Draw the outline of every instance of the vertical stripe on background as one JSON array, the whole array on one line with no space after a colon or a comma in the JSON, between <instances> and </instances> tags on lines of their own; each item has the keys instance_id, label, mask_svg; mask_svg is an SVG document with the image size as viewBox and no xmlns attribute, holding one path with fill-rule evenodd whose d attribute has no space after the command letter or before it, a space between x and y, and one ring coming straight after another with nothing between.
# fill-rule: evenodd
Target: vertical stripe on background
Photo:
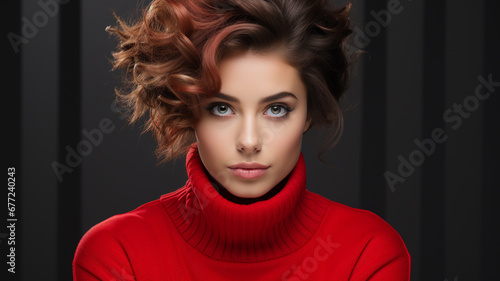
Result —
<instances>
[{"instance_id":1,"label":"vertical stripe on background","mask_svg":"<svg viewBox=\"0 0 500 281\"><path fill-rule=\"evenodd\" d=\"M363 33L369 40L365 50L368 54L364 54L364 75L362 99L362 129L361 152L361 179L360 194L361 202L360 207L371 211L382 217L385 217L386 185L383 175L386 167L386 56L386 31L380 25L377 33L377 24L371 24L373 17L370 12L386 9L386 1L366 1L364 13L365 24L358 32Z\"/></svg>"},{"instance_id":2,"label":"vertical stripe on background","mask_svg":"<svg viewBox=\"0 0 500 281\"><path fill-rule=\"evenodd\" d=\"M435 151L433 155L427 159L422 168L422 221L421 236L422 246L421 250L420 273L421 280L439 280L444 274L444 249L445 225L444 220L445 212L444 207L445 197L445 151L443 142ZM445 1L439 1L425 0L424 5L424 55L423 78L423 136L437 128L444 128L443 114L445 106L445 37L445 22L446 8Z\"/></svg>"},{"instance_id":3,"label":"vertical stripe on background","mask_svg":"<svg viewBox=\"0 0 500 281\"><path fill-rule=\"evenodd\" d=\"M6 162L3 172L6 172L7 167L19 167L20 163L21 114L21 49L23 44L16 45L20 41L13 36L21 34L21 25L20 21L21 15L21 3L17 1L9 1L4 4L3 10L8 11L0 19L0 29L3 36L1 41L2 47L2 61L0 71L0 78L2 82L2 103L3 129L5 134L2 140L3 144L2 149Z\"/></svg>"},{"instance_id":4,"label":"vertical stripe on background","mask_svg":"<svg viewBox=\"0 0 500 281\"><path fill-rule=\"evenodd\" d=\"M57 260L56 261L57 246L57 179L50 164L57 160L58 134L57 122L58 107L58 35L57 31L59 20L58 16L51 17L42 8L37 1L21 1L22 35L28 40L21 46L22 94L22 146L21 150L22 164L21 174L22 180L22 188L16 191L21 193L23 209L22 207L23 234L17 237L22 245L22 253L19 257L23 280L56 280ZM43 253L43 258L38 255L33 253Z\"/></svg>"},{"instance_id":5,"label":"vertical stripe on background","mask_svg":"<svg viewBox=\"0 0 500 281\"><path fill-rule=\"evenodd\" d=\"M66 163L65 159L68 152L66 146L72 147L75 151L79 150L77 146L80 140L81 120L81 69L81 52L80 1L74 0L60 6L60 17L59 34L60 38L59 67L59 141L58 146L60 163ZM77 165L71 173L66 175L63 181L59 184L58 197L58 269L58 280L72 280L72 261L75 249L80 238L81 218L80 212L81 174L81 167Z\"/></svg>"},{"instance_id":6,"label":"vertical stripe on background","mask_svg":"<svg viewBox=\"0 0 500 281\"><path fill-rule=\"evenodd\" d=\"M16 172L14 175L15 183L14 190L16 197L8 196L17 201L9 201L15 204L15 216L21 220L16 225L16 233L17 237L21 237L22 229L22 215L21 210L22 202L21 193L15 191L22 188L21 175L21 117L22 113L21 102L21 54L20 50L16 51L17 46L13 46L8 36L17 35L21 34L21 1L6 1L3 5L3 10L9 12L4 12L0 20L0 33L3 37L1 42L2 58L2 66L0 69L0 79L2 87L2 119L3 123L2 154L2 158L4 162L2 166L2 173L8 177L7 172L9 168L14 167ZM3 254L1 260L4 267L0 276L6 276L0 280L21 280L20 260L18 258L21 252L22 243L19 243L16 247L17 257L16 274L8 273L7 269L11 267L7 265L10 246L7 241L9 234L7 228L3 227L0 231L0 253ZM4 205L7 207L8 197L7 185L2 193ZM2 216L3 222L7 222L9 215L5 209Z\"/></svg>"},{"instance_id":7,"label":"vertical stripe on background","mask_svg":"<svg viewBox=\"0 0 500 281\"><path fill-rule=\"evenodd\" d=\"M422 86L423 74L423 30L424 14L423 3L419 1L401 1L401 5L391 13L390 21L387 27L387 132L387 172L386 176L387 186L386 219L392 227L396 229L404 241L411 256L412 267L411 280L421 280L418 269L420 265L420 251L422 243L420 240L422 203L421 205L422 166L426 165L426 160L415 159L414 154L421 150L416 143L430 137L430 132L426 132L422 136L423 94ZM403 163L409 163L413 170L403 171ZM393 174L402 178L396 180L390 177ZM378 13L383 15L383 11Z\"/></svg>"},{"instance_id":8,"label":"vertical stripe on background","mask_svg":"<svg viewBox=\"0 0 500 281\"><path fill-rule=\"evenodd\" d=\"M498 96L500 92L500 87L496 87L495 90L488 99L484 101L483 152L483 171L482 204L482 264L480 280L496 280L498 277L498 266L500 263L500 241L498 235L500 231L500 225L498 216L500 213L500 205L498 201L500 198L500 181L498 175L500 168L500 163L498 158L500 157L500 97ZM500 3L495 0L484 0L484 28L485 32L484 41L484 72L483 77L487 78L488 74L492 74L492 81L500 82L500 21L498 15L498 11L500 11ZM487 90L482 88L483 95Z\"/></svg>"},{"instance_id":9,"label":"vertical stripe on background","mask_svg":"<svg viewBox=\"0 0 500 281\"><path fill-rule=\"evenodd\" d=\"M481 0L473 4L468 1L458 1L449 0L446 6L446 44L446 75L445 79L446 107L442 117L445 122L447 138L445 143L446 147L445 166L445 219L445 263L444 270L445 274L442 278L466 280L477 280L480 271L481 245L481 194L482 160L481 151L483 128L483 106L487 101L481 104L474 95L474 91L479 82L477 77L484 73L483 56L484 47L483 4Z\"/></svg>"}]
</instances>

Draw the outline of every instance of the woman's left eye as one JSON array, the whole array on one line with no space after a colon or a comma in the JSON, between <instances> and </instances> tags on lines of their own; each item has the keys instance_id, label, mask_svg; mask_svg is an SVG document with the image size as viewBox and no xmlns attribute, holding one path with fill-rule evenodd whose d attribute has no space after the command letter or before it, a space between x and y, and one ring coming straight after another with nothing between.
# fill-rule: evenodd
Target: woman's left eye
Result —
<instances>
[{"instance_id":1,"label":"woman's left eye","mask_svg":"<svg viewBox=\"0 0 500 281\"><path fill-rule=\"evenodd\" d=\"M291 111L290 108L286 107L282 105L271 105L266 112L266 114L275 117L282 117L286 115Z\"/></svg>"}]
</instances>

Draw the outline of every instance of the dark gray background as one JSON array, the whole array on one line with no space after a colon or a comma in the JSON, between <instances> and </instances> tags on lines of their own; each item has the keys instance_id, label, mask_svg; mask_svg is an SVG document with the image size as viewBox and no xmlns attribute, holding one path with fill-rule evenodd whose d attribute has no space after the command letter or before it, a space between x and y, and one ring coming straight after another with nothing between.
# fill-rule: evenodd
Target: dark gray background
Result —
<instances>
[{"instance_id":1,"label":"dark gray background","mask_svg":"<svg viewBox=\"0 0 500 281\"><path fill-rule=\"evenodd\" d=\"M345 130L339 145L323 156L332 166L321 163L316 156L319 138L316 131L307 132L302 150L307 164L308 189L334 201L374 211L389 222L401 235L412 257L412 280L497 280L500 246L498 241L499 155L499 89L478 105L455 131L443 118L443 113L474 93L480 76L492 75L494 81L500 81L499 58L500 23L498 1L415 1L354 1L352 23L361 29L375 24L375 13L387 9L387 2L399 2L401 11L392 16L386 27L380 26L380 32L373 33L368 44L350 44L366 49L347 95L347 104L357 105L345 114ZM135 17L135 10L149 2L109 0L70 1L58 8L16 54L7 37L9 33L21 34L23 16L33 23L33 16L43 10L37 0L4 2L2 10L2 101L5 129L2 140L4 168L15 166L17 170L17 273L1 280L71 280L71 263L77 242L90 227L113 215L129 211L164 194L182 187L186 180L184 159L158 166L153 155L155 144L150 135L140 135L141 125L128 126L112 106L115 87L120 84L119 72L111 73L109 59L117 41L104 31L106 26L115 24L111 10L126 18ZM387 170L397 173L399 154L405 158L417 148L413 140L429 138L435 128L444 128L448 137L403 183L396 184L394 193L387 185L383 174ZM81 130L95 130L106 117L114 127L72 173L65 173L60 183L51 166L54 160L64 164L67 144L75 150L79 142L86 139ZM5 236L0 236L3 261L7 253ZM0 235L7 231L3 226Z\"/></svg>"}]
</instances>

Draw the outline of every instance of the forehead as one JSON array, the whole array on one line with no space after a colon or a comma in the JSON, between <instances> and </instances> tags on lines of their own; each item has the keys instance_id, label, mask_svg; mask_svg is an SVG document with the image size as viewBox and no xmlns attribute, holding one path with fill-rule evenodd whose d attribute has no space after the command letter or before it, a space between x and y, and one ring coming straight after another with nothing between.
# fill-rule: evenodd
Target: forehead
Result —
<instances>
[{"instance_id":1,"label":"forehead","mask_svg":"<svg viewBox=\"0 0 500 281\"><path fill-rule=\"evenodd\" d=\"M285 61L283 57L278 53L269 52L265 53L255 53L247 51L229 56L223 59L219 64L219 72L222 84L221 92L232 95L243 96L258 96L269 95L285 91L305 95L306 90L299 73L297 69Z\"/></svg>"}]
</instances>

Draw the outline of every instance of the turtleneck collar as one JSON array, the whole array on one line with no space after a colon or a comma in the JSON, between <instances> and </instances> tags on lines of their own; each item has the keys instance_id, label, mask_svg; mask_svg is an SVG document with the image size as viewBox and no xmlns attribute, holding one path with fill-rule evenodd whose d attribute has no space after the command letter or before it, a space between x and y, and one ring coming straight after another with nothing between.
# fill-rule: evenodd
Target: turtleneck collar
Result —
<instances>
[{"instance_id":1,"label":"turtleneck collar","mask_svg":"<svg viewBox=\"0 0 500 281\"><path fill-rule=\"evenodd\" d=\"M162 196L161 200L172 221L185 240L203 254L217 260L237 262L257 262L280 257L288 254L298 249L310 239L319 225L326 211L327 206L323 200L316 200L312 193L306 190L306 173L304 157L301 153L295 166L287 177L269 192L253 202L232 195L214 180L205 169L198 152L196 142L187 153L186 164L188 179L185 186L174 192ZM217 190L214 186L221 189Z\"/></svg>"}]
</instances>

